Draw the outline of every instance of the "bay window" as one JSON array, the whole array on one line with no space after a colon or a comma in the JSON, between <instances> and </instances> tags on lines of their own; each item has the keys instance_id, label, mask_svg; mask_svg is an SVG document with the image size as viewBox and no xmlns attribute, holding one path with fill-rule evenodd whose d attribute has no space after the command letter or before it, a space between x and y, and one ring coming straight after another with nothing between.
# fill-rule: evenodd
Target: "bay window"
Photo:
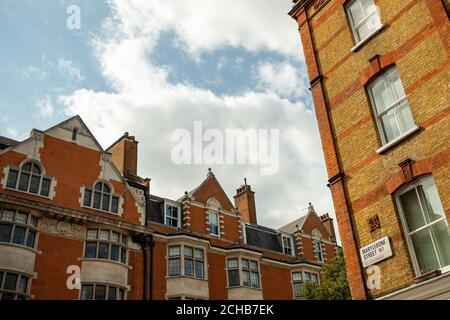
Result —
<instances>
[{"instance_id":1,"label":"bay window","mask_svg":"<svg viewBox=\"0 0 450 320\"><path fill-rule=\"evenodd\" d=\"M4 271L0 270L0 300L24 300L29 298L28 291L29 288L30 276L14 272Z\"/></svg>"},{"instance_id":2,"label":"bay window","mask_svg":"<svg viewBox=\"0 0 450 320\"><path fill-rule=\"evenodd\" d=\"M401 191L396 198L400 210L402 223L404 228L416 273L420 275L435 270L444 268L450 265L450 231L445 214L433 177L426 177Z\"/></svg>"},{"instance_id":3,"label":"bay window","mask_svg":"<svg viewBox=\"0 0 450 320\"><path fill-rule=\"evenodd\" d=\"M82 284L81 291L80 300L125 300L125 289L116 286L103 284Z\"/></svg>"},{"instance_id":4,"label":"bay window","mask_svg":"<svg viewBox=\"0 0 450 320\"><path fill-rule=\"evenodd\" d=\"M7 209L0 209L0 242L10 243L25 246L31 248L35 248L35 245L37 233L37 218L25 212L15 210Z\"/></svg>"},{"instance_id":5,"label":"bay window","mask_svg":"<svg viewBox=\"0 0 450 320\"><path fill-rule=\"evenodd\" d=\"M205 256L203 248L196 248L191 246L185 245L176 245L174 246L169 246L168 251L168 276L184 276L197 278L201 279L205 279Z\"/></svg>"},{"instance_id":6,"label":"bay window","mask_svg":"<svg viewBox=\"0 0 450 320\"><path fill-rule=\"evenodd\" d=\"M128 237L115 231L102 229L88 229L87 232L85 247L85 258L94 259L102 259L114 261L119 262L125 264L127 263L127 245Z\"/></svg>"},{"instance_id":7,"label":"bay window","mask_svg":"<svg viewBox=\"0 0 450 320\"><path fill-rule=\"evenodd\" d=\"M234 287L241 286L255 288L260 288L259 265L258 261L245 258L231 258L227 260L228 287Z\"/></svg>"}]
</instances>

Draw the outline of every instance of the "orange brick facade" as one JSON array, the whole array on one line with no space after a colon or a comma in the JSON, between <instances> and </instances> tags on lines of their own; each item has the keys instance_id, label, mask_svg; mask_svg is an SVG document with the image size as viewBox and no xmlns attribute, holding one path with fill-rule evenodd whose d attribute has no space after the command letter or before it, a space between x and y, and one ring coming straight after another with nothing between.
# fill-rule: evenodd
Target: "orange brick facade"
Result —
<instances>
[{"instance_id":1,"label":"orange brick facade","mask_svg":"<svg viewBox=\"0 0 450 320\"><path fill-rule=\"evenodd\" d=\"M447 222L447 228L444 232L442 255L450 248L445 246L448 241L450 214L450 174L449 163L450 109L448 96L450 33L449 17L445 9L448 1L430 0L378 0L370 1L352 0L297 0L290 14L298 23L329 179L329 185L333 198L352 295L354 299L381 298L418 286L426 287L423 277L426 271L418 271L417 244L405 233L406 223L397 201L404 190L418 184L425 178L432 178L436 187L442 207L442 219ZM394 68L398 72L411 113L417 128L389 144L380 139L384 129L377 126L377 118L371 101L370 90L372 83ZM375 264L381 271L381 285L377 287L368 287L369 274L363 266L359 250L385 236L389 237L393 255ZM349 6L356 6L358 1L362 5L373 4L381 25L360 43L355 39ZM436 280L449 275L445 259L440 259L441 268L435 272ZM380 227L371 231L368 221L375 217L379 219ZM441 290L435 296L446 293ZM426 275L427 280L433 277Z\"/></svg>"},{"instance_id":2,"label":"orange brick facade","mask_svg":"<svg viewBox=\"0 0 450 320\"><path fill-rule=\"evenodd\" d=\"M294 225L290 224L277 231L257 225L254 197L242 198L247 202L242 206L241 192L236 194L234 204L230 201L211 170L201 185L177 200L161 198L150 194L149 179L137 177L137 142L127 133L106 151L102 149L79 117L75 117L45 131L33 130L30 138L0 150L0 272L3 279L17 279L17 287L8 289L6 280L0 281L0 298L53 299L69 300L114 297L132 300L197 299L296 299L292 277L293 272L315 274L320 281L320 271L323 265L330 262L337 253L332 219L326 215L318 216L311 205L307 215ZM239 283L230 285L229 259L239 259ZM200 261L193 269L186 268L191 258L185 252L191 247ZM178 208L174 222L168 223L169 208ZM242 217L240 211L253 207L254 213ZM253 194L251 187L246 184L238 189ZM217 214L217 229L212 222L210 212ZM251 282L245 283L246 267L251 275ZM44 191L44 179L50 181L48 193ZM287 237L293 242L287 247L282 242ZM245 266L246 261L255 262L256 268L250 266ZM173 248L179 248L178 255L173 259ZM26 169L29 163L39 169ZM27 279L25 287L18 279ZM259 238L267 242L259 245Z\"/></svg>"}]
</instances>

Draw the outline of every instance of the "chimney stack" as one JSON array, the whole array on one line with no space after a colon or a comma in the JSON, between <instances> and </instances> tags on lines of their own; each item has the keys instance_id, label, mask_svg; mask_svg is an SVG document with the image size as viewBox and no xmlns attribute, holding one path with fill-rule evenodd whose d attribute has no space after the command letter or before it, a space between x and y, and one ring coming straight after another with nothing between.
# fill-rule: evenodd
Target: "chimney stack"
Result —
<instances>
[{"instance_id":1,"label":"chimney stack","mask_svg":"<svg viewBox=\"0 0 450 320\"><path fill-rule=\"evenodd\" d=\"M336 235L334 227L333 220L329 215L328 213L327 213L320 216L320 220L321 220L324 226L332 237L333 237L334 240L336 240Z\"/></svg>"},{"instance_id":2,"label":"chimney stack","mask_svg":"<svg viewBox=\"0 0 450 320\"><path fill-rule=\"evenodd\" d=\"M254 192L251 190L251 186L247 184L246 179L244 179L245 184L236 190L236 194L234 197L235 202L235 206L239 211L241 215L241 220L253 224L257 224L256 208Z\"/></svg>"},{"instance_id":3,"label":"chimney stack","mask_svg":"<svg viewBox=\"0 0 450 320\"><path fill-rule=\"evenodd\" d=\"M137 177L137 168L138 146L138 141L136 141L134 136L130 136L128 132L125 132L123 136L107 150L112 154L112 160L117 169L121 172L123 176L128 177Z\"/></svg>"}]
</instances>

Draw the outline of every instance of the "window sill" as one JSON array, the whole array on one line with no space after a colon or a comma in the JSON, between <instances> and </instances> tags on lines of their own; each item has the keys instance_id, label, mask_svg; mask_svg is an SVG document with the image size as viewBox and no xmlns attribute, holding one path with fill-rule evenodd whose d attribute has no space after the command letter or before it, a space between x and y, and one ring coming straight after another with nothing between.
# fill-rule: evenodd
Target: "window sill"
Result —
<instances>
[{"instance_id":1,"label":"window sill","mask_svg":"<svg viewBox=\"0 0 450 320\"><path fill-rule=\"evenodd\" d=\"M254 290L260 291L264 290L262 288L258 288L246 286L241 285L239 286L228 286L225 288L230 289L238 289L242 288Z\"/></svg>"},{"instance_id":2,"label":"window sill","mask_svg":"<svg viewBox=\"0 0 450 320\"><path fill-rule=\"evenodd\" d=\"M11 246L11 247L15 247L27 250L32 252L36 254L41 254L42 252L33 248L31 248L25 245L23 245L7 242L0 242L0 245Z\"/></svg>"},{"instance_id":3,"label":"window sill","mask_svg":"<svg viewBox=\"0 0 450 320\"><path fill-rule=\"evenodd\" d=\"M389 149L396 145L407 138L414 133L419 130L421 129L419 128L421 127L415 126L393 140L388 143L384 145L375 151L379 154L381 154L385 152Z\"/></svg>"},{"instance_id":4,"label":"window sill","mask_svg":"<svg viewBox=\"0 0 450 320\"><path fill-rule=\"evenodd\" d=\"M99 262L103 262L115 264L131 270L132 268L132 267L126 264L116 261L107 259L103 259L87 258L80 258L77 260L82 261L86 261Z\"/></svg>"},{"instance_id":5,"label":"window sill","mask_svg":"<svg viewBox=\"0 0 450 320\"><path fill-rule=\"evenodd\" d=\"M355 53L356 52L365 44L379 33L385 28L385 24L383 24L375 30L374 31L374 32L364 39L355 45L351 50L351 52Z\"/></svg>"},{"instance_id":6,"label":"window sill","mask_svg":"<svg viewBox=\"0 0 450 320\"><path fill-rule=\"evenodd\" d=\"M99 212L100 212L116 216L120 216L121 218L122 214L118 213L115 213L111 211L108 211L104 210L91 207L83 205L82 208L92 210Z\"/></svg>"},{"instance_id":7,"label":"window sill","mask_svg":"<svg viewBox=\"0 0 450 320\"><path fill-rule=\"evenodd\" d=\"M175 276L168 276L164 277L167 279L171 279L186 278L200 281L204 281L208 282L208 279L206 278L200 278L189 276L182 275L179 275Z\"/></svg>"}]
</instances>

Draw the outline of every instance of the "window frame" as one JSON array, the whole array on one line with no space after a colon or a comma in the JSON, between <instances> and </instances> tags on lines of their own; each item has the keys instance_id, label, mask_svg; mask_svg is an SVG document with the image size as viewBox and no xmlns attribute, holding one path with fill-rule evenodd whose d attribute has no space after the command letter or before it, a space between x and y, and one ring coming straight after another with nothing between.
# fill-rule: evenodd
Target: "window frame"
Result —
<instances>
[{"instance_id":1,"label":"window frame","mask_svg":"<svg viewBox=\"0 0 450 320\"><path fill-rule=\"evenodd\" d=\"M204 247L189 243L171 243L167 245L167 252L166 256L167 270L166 276L169 278L185 277L200 280L208 280L207 261L207 251ZM179 258L180 262L180 274L170 274L170 260L174 260ZM192 269L193 275L186 274L186 268L185 261L190 259L192 262ZM202 263L203 267L203 276L197 276L196 267L196 262ZM179 247L179 255L170 255L170 248ZM186 253L185 248L189 248L192 249L192 256L187 256ZM202 258L196 257L196 251L202 251Z\"/></svg>"},{"instance_id":2,"label":"window frame","mask_svg":"<svg viewBox=\"0 0 450 320\"><path fill-rule=\"evenodd\" d=\"M1 301L4 293L9 294L14 296L12 300L18 300L19 297L24 298L21 300L27 300L31 298L30 292L31 286L31 282L33 278L32 275L26 274L26 273L9 270L1 269L0 272L1 275L0 280L0 299ZM4 285L6 281L6 274L11 274L17 276L14 290L4 289ZM22 278L26 278L26 288L25 292L19 292Z\"/></svg>"},{"instance_id":3,"label":"window frame","mask_svg":"<svg viewBox=\"0 0 450 320\"><path fill-rule=\"evenodd\" d=\"M121 214L122 196L114 191L113 186L109 183L102 180L94 182L93 186L84 186L83 189L81 201L82 207L103 212L120 216ZM100 194L99 208L94 208L95 194ZM104 201L103 201L106 196L110 197L109 198L108 210L104 210L103 207ZM117 212L113 211L113 201L117 199ZM90 192L89 201L89 205L86 204L86 192ZM97 185L101 184L101 190L96 190ZM105 186L109 189L109 193L104 191Z\"/></svg>"},{"instance_id":4,"label":"window frame","mask_svg":"<svg viewBox=\"0 0 450 320\"><path fill-rule=\"evenodd\" d=\"M14 191L48 199L52 199L53 193L54 181L54 177L48 176L44 167L41 163L33 160L26 160L18 166L7 166L7 174L5 177L5 181L4 185L5 189L14 190ZM26 190L19 189L21 179L22 175L28 175L27 185ZM37 188L37 192L31 192L32 180L37 177L39 180ZM10 178L11 172L15 172L16 176L14 183L14 187L10 185ZM48 182L48 189L47 194L42 194L44 183L43 185L44 180ZM24 168L27 164L31 166L30 171L25 171ZM39 173L33 172L34 166L38 167Z\"/></svg>"},{"instance_id":5,"label":"window frame","mask_svg":"<svg viewBox=\"0 0 450 320\"><path fill-rule=\"evenodd\" d=\"M433 225L443 221L447 221L447 227L449 227L446 215L430 223L426 223L426 224L410 232L408 228L409 227L407 222L406 217L400 198L402 195L414 189L416 190L416 194L420 207L422 215L423 211L422 203L420 198L417 194L417 187L423 183L428 180L432 180L437 190L437 187L433 177L433 176L427 174L427 176L417 179L398 191L394 196L395 202L398 209L403 231L407 244L408 249L413 267L416 276L420 276L427 273L425 272L421 272L419 262L415 251L414 246L411 235L418 232L429 228ZM439 255L437 253L436 256L440 267L438 270L445 272L450 270L450 265L442 266ZM431 237L433 248L436 253L436 246L432 237ZM439 194L439 201L442 203L441 199Z\"/></svg>"},{"instance_id":6,"label":"window frame","mask_svg":"<svg viewBox=\"0 0 450 320\"><path fill-rule=\"evenodd\" d=\"M220 238L221 230L220 218L220 214L219 213L214 211L209 210L207 211L208 215L208 221L209 235L212 236ZM217 225L213 225L217 227L217 234L216 234L212 232L212 228L213 224L211 222L211 215L215 215L217 218Z\"/></svg>"},{"instance_id":7,"label":"window frame","mask_svg":"<svg viewBox=\"0 0 450 320\"><path fill-rule=\"evenodd\" d=\"M282 237L282 241L283 253L291 256L295 256L294 243L293 239L291 235L282 234L281 237ZM289 246L286 246L285 244L285 240L289 240ZM291 251L289 252L291 253L286 252L286 249Z\"/></svg>"},{"instance_id":8,"label":"window frame","mask_svg":"<svg viewBox=\"0 0 450 320\"><path fill-rule=\"evenodd\" d=\"M305 282L314 282L320 285L320 274L316 272L308 270L292 270L291 273L291 279L293 294L294 299L304 299L304 291L302 296L296 296L295 293L295 283L301 283L302 285L302 291ZM294 280L294 274L295 274L298 273L301 275L301 280ZM311 275L315 275L317 279L317 281L315 281L311 280ZM309 274L309 280L306 280L305 274Z\"/></svg>"},{"instance_id":9,"label":"window frame","mask_svg":"<svg viewBox=\"0 0 450 320\"><path fill-rule=\"evenodd\" d=\"M11 226L11 230L9 236L9 241L1 241L0 244L4 244L23 247L24 248L32 250L37 250L38 236L39 235L37 227L38 221L38 217L28 212L17 209L15 209L0 207L0 225L7 225ZM14 238L16 234L16 228L20 228L25 229L21 243L15 243ZM5 211L13 213L11 221L3 219L3 215ZM25 223L16 220L16 215L22 214L27 216ZM33 242L33 246L28 245L31 233L35 234L34 235Z\"/></svg>"},{"instance_id":10,"label":"window frame","mask_svg":"<svg viewBox=\"0 0 450 320\"><path fill-rule=\"evenodd\" d=\"M412 113L404 87L396 66L394 65L385 70L379 74L365 87L368 94L372 111L373 112L381 143L381 148L376 151L381 153L385 148L397 143L418 129L415 119ZM386 107L380 112L378 112L374 94L373 89L378 82L383 82L386 89L386 78L393 73L397 73L403 90L404 96L403 96L395 101L390 105ZM385 130L383 126L383 121L382 117L393 109L396 127L400 134L388 141L387 139ZM400 109L405 103L408 108L414 123L411 128L407 128L404 122L403 116L398 116L399 112L395 109Z\"/></svg>"},{"instance_id":11,"label":"window frame","mask_svg":"<svg viewBox=\"0 0 450 320\"><path fill-rule=\"evenodd\" d=\"M322 242L320 239L313 239L313 246L316 259L319 262L324 262L324 256ZM319 257L318 252L320 255L320 260Z\"/></svg>"},{"instance_id":12,"label":"window frame","mask_svg":"<svg viewBox=\"0 0 450 320\"><path fill-rule=\"evenodd\" d=\"M361 1L365 0L352 0L345 4L345 11L348 21L354 42L354 48L353 46L352 51L356 50L377 34L380 30L384 28L384 24L382 23L381 16L377 10L376 10L369 14L365 16L359 21L357 25L354 24L352 16L349 8L357 2L360 3L361 8L362 6ZM370 32L365 38L359 39L358 31L361 26L366 23L369 18L373 16L373 15L377 15L379 23L379 26ZM374 6L376 6L374 1L372 0Z\"/></svg>"},{"instance_id":13,"label":"window frame","mask_svg":"<svg viewBox=\"0 0 450 320\"><path fill-rule=\"evenodd\" d=\"M226 258L226 266L227 284L227 288L238 288L242 287L251 289L262 290L262 283L261 274L260 261L254 257L242 256L231 256ZM239 285L230 285L230 280L229 271L235 271L238 270L239 280ZM249 277L250 284L245 286L244 281L244 275L243 277L244 272L249 272ZM252 274L257 273L258 286L253 286L252 279ZM229 260L237 260L237 267L229 268ZM256 269L252 268L251 264L252 262L258 264ZM248 261L248 267L244 267L243 260Z\"/></svg>"},{"instance_id":14,"label":"window frame","mask_svg":"<svg viewBox=\"0 0 450 320\"><path fill-rule=\"evenodd\" d=\"M114 284L102 283L94 283L88 282L86 283L82 283L79 292L79 298L78 300L88 301L92 300L103 301L118 301L127 300L127 288L119 286ZM105 286L105 299L99 300L101 299L95 299L96 287L99 286ZM82 299L83 293L83 287L87 287L85 286L92 286L92 298L90 299ZM115 295L116 299L112 300L109 299L109 294L110 288L115 288ZM121 293L123 298L124 299L118 299L116 298L120 296Z\"/></svg>"},{"instance_id":15,"label":"window frame","mask_svg":"<svg viewBox=\"0 0 450 320\"><path fill-rule=\"evenodd\" d=\"M83 259L85 260L108 261L106 262L118 263L122 265L128 266L129 259L129 255L128 242L129 236L119 231L113 229L103 228L91 228L87 227L86 234L84 241L83 252ZM100 251L99 249L101 244L108 245L108 258L99 258ZM87 257L87 249L88 244L95 244L95 257ZM116 260L112 259L112 247L114 246L118 247L118 259ZM109 231L108 239L101 239L99 234L103 231ZM88 238L89 231L96 231L96 238ZM116 232L119 236L118 241L112 240L112 234Z\"/></svg>"},{"instance_id":16,"label":"window frame","mask_svg":"<svg viewBox=\"0 0 450 320\"><path fill-rule=\"evenodd\" d=\"M165 225L176 228L181 228L182 222L182 216L181 207L180 205L173 202L165 201L164 202L164 225ZM178 208L177 209L177 218L168 215L168 207ZM177 220L177 226L173 226L173 225L167 223L167 219Z\"/></svg>"}]
</instances>

